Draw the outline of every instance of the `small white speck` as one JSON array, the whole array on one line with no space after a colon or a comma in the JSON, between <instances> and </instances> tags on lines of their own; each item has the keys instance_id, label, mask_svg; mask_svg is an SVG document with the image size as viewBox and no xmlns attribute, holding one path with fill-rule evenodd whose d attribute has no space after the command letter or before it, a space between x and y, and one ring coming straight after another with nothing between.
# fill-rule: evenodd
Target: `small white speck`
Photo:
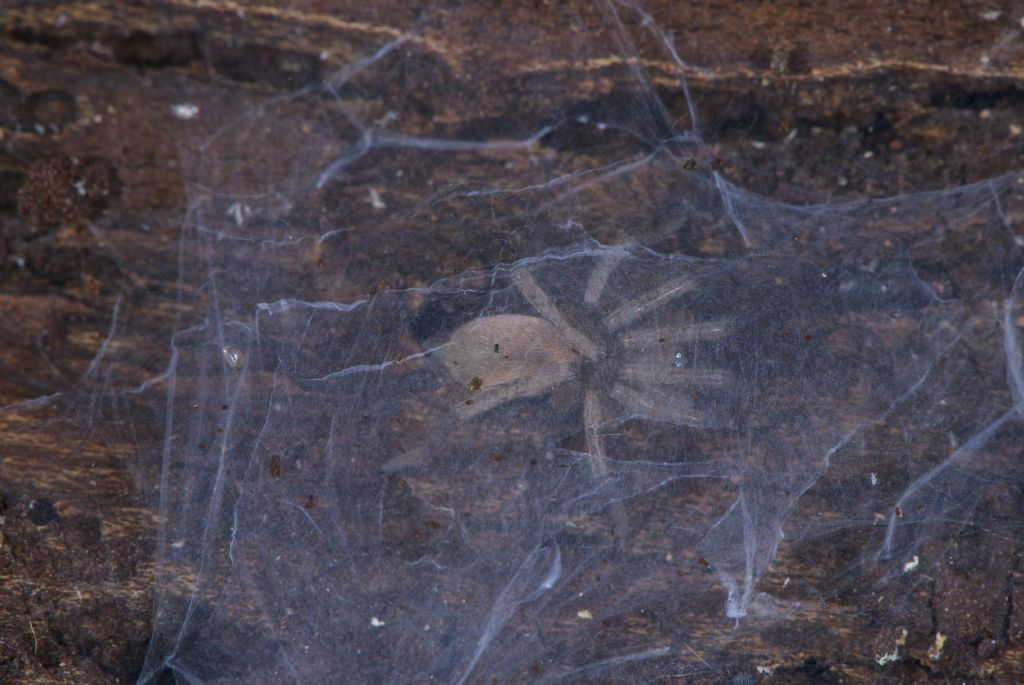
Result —
<instances>
[{"instance_id":1,"label":"small white speck","mask_svg":"<svg viewBox=\"0 0 1024 685\"><path fill-rule=\"evenodd\" d=\"M874 155L873 151L866 151L863 155L864 160L865 159L870 159L874 157Z\"/></svg>"},{"instance_id":2,"label":"small white speck","mask_svg":"<svg viewBox=\"0 0 1024 685\"><path fill-rule=\"evenodd\" d=\"M756 671L761 674L769 675L775 670L776 666L757 666Z\"/></svg>"},{"instance_id":3,"label":"small white speck","mask_svg":"<svg viewBox=\"0 0 1024 685\"><path fill-rule=\"evenodd\" d=\"M382 200L380 195L378 191L374 188L370 188L369 193L369 199L371 206L375 209L383 209L387 206Z\"/></svg>"},{"instance_id":4,"label":"small white speck","mask_svg":"<svg viewBox=\"0 0 1024 685\"><path fill-rule=\"evenodd\" d=\"M786 588L791 581L790 577L786 577L782 585L783 588Z\"/></svg>"},{"instance_id":5,"label":"small white speck","mask_svg":"<svg viewBox=\"0 0 1024 685\"><path fill-rule=\"evenodd\" d=\"M173 542L170 546L175 549L182 549L185 545L185 541L183 540L180 540Z\"/></svg>"},{"instance_id":6,"label":"small white speck","mask_svg":"<svg viewBox=\"0 0 1024 685\"><path fill-rule=\"evenodd\" d=\"M321 50L319 54L319 59L322 61L326 61L329 57L329 52L326 50Z\"/></svg>"},{"instance_id":7,"label":"small white speck","mask_svg":"<svg viewBox=\"0 0 1024 685\"><path fill-rule=\"evenodd\" d=\"M674 364L675 368L682 368L683 364L683 356L681 352L676 352L674 358Z\"/></svg>"},{"instance_id":8,"label":"small white speck","mask_svg":"<svg viewBox=\"0 0 1024 685\"><path fill-rule=\"evenodd\" d=\"M876 473L871 471L870 476L870 482L872 486L876 486L878 483L878 478Z\"/></svg>"},{"instance_id":9,"label":"small white speck","mask_svg":"<svg viewBox=\"0 0 1024 685\"><path fill-rule=\"evenodd\" d=\"M389 110L373 122L375 126L383 128L394 121L397 120L398 116L396 112L392 110Z\"/></svg>"},{"instance_id":10,"label":"small white speck","mask_svg":"<svg viewBox=\"0 0 1024 685\"><path fill-rule=\"evenodd\" d=\"M979 60L982 65L987 66L991 63L991 58L988 54L984 54L980 56Z\"/></svg>"},{"instance_id":11,"label":"small white speck","mask_svg":"<svg viewBox=\"0 0 1024 685\"><path fill-rule=\"evenodd\" d=\"M73 187L74 187L78 195L82 196L86 195L86 191L84 181L80 180L73 183Z\"/></svg>"},{"instance_id":12,"label":"small white speck","mask_svg":"<svg viewBox=\"0 0 1024 685\"><path fill-rule=\"evenodd\" d=\"M899 658L899 650L897 646L892 653L884 655L878 658L876 662L880 666L884 666L889 663L897 661Z\"/></svg>"},{"instance_id":13,"label":"small white speck","mask_svg":"<svg viewBox=\"0 0 1024 685\"><path fill-rule=\"evenodd\" d=\"M763 149L766 147L766 143L763 141L752 141L751 144L755 149Z\"/></svg>"},{"instance_id":14,"label":"small white speck","mask_svg":"<svg viewBox=\"0 0 1024 685\"><path fill-rule=\"evenodd\" d=\"M103 118L102 114L95 114L92 119L94 123L98 124L103 122Z\"/></svg>"},{"instance_id":15,"label":"small white speck","mask_svg":"<svg viewBox=\"0 0 1024 685\"><path fill-rule=\"evenodd\" d=\"M1020 125L1016 124L1009 124L1009 130L1010 134L1015 137L1020 135L1024 130Z\"/></svg>"},{"instance_id":16,"label":"small white speck","mask_svg":"<svg viewBox=\"0 0 1024 685\"><path fill-rule=\"evenodd\" d=\"M62 13L58 15L55 21L55 27L59 29L63 27L66 23L66 14Z\"/></svg>"},{"instance_id":17,"label":"small white speck","mask_svg":"<svg viewBox=\"0 0 1024 685\"><path fill-rule=\"evenodd\" d=\"M241 227L243 224L247 216L251 216L252 213L249 207L238 202L235 202L229 207L225 213L228 217L232 218L237 226Z\"/></svg>"},{"instance_id":18,"label":"small white speck","mask_svg":"<svg viewBox=\"0 0 1024 685\"><path fill-rule=\"evenodd\" d=\"M844 176L840 176L837 180L837 184L841 187L845 187L848 183L848 179Z\"/></svg>"},{"instance_id":19,"label":"small white speck","mask_svg":"<svg viewBox=\"0 0 1024 685\"><path fill-rule=\"evenodd\" d=\"M979 116L982 119L987 119L991 117L991 110L986 108L980 111Z\"/></svg>"},{"instance_id":20,"label":"small white speck","mask_svg":"<svg viewBox=\"0 0 1024 685\"><path fill-rule=\"evenodd\" d=\"M384 626L385 622L376 617L372 617L370 620L370 625L375 628L379 628Z\"/></svg>"},{"instance_id":21,"label":"small white speck","mask_svg":"<svg viewBox=\"0 0 1024 685\"><path fill-rule=\"evenodd\" d=\"M911 560L905 563L902 570L906 573L912 572L918 568L919 564L919 558L916 554Z\"/></svg>"},{"instance_id":22,"label":"small white speck","mask_svg":"<svg viewBox=\"0 0 1024 685\"><path fill-rule=\"evenodd\" d=\"M822 278L827 278L828 276L826 272L822 272L821 274Z\"/></svg>"},{"instance_id":23,"label":"small white speck","mask_svg":"<svg viewBox=\"0 0 1024 685\"><path fill-rule=\"evenodd\" d=\"M199 112L199 108L197 105L190 103L182 103L178 104L172 105L171 110L173 115L178 118L184 120L189 120L194 118Z\"/></svg>"},{"instance_id":24,"label":"small white speck","mask_svg":"<svg viewBox=\"0 0 1024 685\"><path fill-rule=\"evenodd\" d=\"M243 353L239 348L228 346L222 347L222 353L225 363L232 369L237 369L242 366L244 359Z\"/></svg>"},{"instance_id":25,"label":"small white speck","mask_svg":"<svg viewBox=\"0 0 1024 685\"><path fill-rule=\"evenodd\" d=\"M979 15L983 20L988 21L994 21L998 20L1001 16L1002 12L998 10L987 10L979 13Z\"/></svg>"},{"instance_id":26,"label":"small white speck","mask_svg":"<svg viewBox=\"0 0 1024 685\"><path fill-rule=\"evenodd\" d=\"M586 609L582 609L577 612L577 617L583 620L593 620L593 615L591 611Z\"/></svg>"}]
</instances>

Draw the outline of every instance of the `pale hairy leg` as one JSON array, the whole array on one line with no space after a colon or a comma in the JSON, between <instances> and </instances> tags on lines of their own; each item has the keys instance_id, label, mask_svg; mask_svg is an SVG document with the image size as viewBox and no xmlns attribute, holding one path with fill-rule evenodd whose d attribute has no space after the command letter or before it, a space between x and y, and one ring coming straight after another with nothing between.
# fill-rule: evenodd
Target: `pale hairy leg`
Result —
<instances>
[{"instance_id":1,"label":"pale hairy leg","mask_svg":"<svg viewBox=\"0 0 1024 685\"><path fill-rule=\"evenodd\" d=\"M724 370L715 368L693 368L655 367L650 365L626 364L620 372L620 379L635 384L651 385L720 387L727 384L730 380L730 374Z\"/></svg>"},{"instance_id":2,"label":"pale hairy leg","mask_svg":"<svg viewBox=\"0 0 1024 685\"><path fill-rule=\"evenodd\" d=\"M662 344L668 341L677 344L695 341L711 341L723 338L728 332L729 324L725 321L711 321L706 322L686 324L677 329L673 328L659 327L634 330L624 332L621 338L623 345L629 349L644 349Z\"/></svg>"},{"instance_id":3,"label":"pale hairy leg","mask_svg":"<svg viewBox=\"0 0 1024 685\"><path fill-rule=\"evenodd\" d=\"M517 287L530 304L534 307L541 316L555 326L561 335L580 353L589 359L596 359L599 354L598 347L584 335L568 323L548 296L529 272L521 271L516 274Z\"/></svg>"},{"instance_id":4,"label":"pale hairy leg","mask_svg":"<svg viewBox=\"0 0 1024 685\"><path fill-rule=\"evenodd\" d=\"M604 417L599 396L592 390L586 390L584 397L584 404L583 417L586 447L590 460L592 475L596 481L601 481L608 477L608 468L607 459L599 431L604 421ZM627 539L629 528L628 516L622 501L612 501L609 509L616 536L620 545Z\"/></svg>"},{"instance_id":5,"label":"pale hairy leg","mask_svg":"<svg viewBox=\"0 0 1024 685\"><path fill-rule=\"evenodd\" d=\"M602 261L590 273L584 294L584 302L588 305L593 306L597 304L611 274L625 255L617 254Z\"/></svg>"},{"instance_id":6,"label":"pale hairy leg","mask_svg":"<svg viewBox=\"0 0 1024 685\"><path fill-rule=\"evenodd\" d=\"M671 280L664 284L624 304L604 318L608 330L618 330L646 315L657 308L693 290L696 286L695 280L688 276L682 276Z\"/></svg>"},{"instance_id":7,"label":"pale hairy leg","mask_svg":"<svg viewBox=\"0 0 1024 685\"><path fill-rule=\"evenodd\" d=\"M657 388L649 386L640 391L624 383L615 383L610 394L631 413L653 420L689 426L700 427L706 423L706 417L703 412L695 410L689 400L679 398L677 394L663 392Z\"/></svg>"}]
</instances>

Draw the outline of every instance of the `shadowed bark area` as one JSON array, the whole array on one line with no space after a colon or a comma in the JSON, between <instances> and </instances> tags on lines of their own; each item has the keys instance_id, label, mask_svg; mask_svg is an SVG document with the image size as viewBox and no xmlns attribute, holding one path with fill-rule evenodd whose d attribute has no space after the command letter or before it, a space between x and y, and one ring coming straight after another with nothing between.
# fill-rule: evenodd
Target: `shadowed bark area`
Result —
<instances>
[{"instance_id":1,"label":"shadowed bark area","mask_svg":"<svg viewBox=\"0 0 1024 685\"><path fill-rule=\"evenodd\" d=\"M280 271L314 282L322 300L346 302L380 290L424 287L445 277L516 260L540 244L563 245L559 229L539 229L529 239L475 205L461 215L436 200L455 184L526 179L535 157L571 170L642 159L664 132L609 129L596 136L591 123L634 111L638 69L665 112L641 117L665 125L692 123L673 58L585 36L604 21L591 3L502 2L429 5L306 1L274 4L188 0L180 2L6 2L0 26L0 682L130 684L138 677L150 638L172 335L198 322L210 296L186 272L214 267L180 236L205 189L291 176L289 169L315 162L325 175L321 187L297 189L283 222L344 236L295 251ZM642 4L652 23L680 49L689 89L706 145L684 164L715 170L738 187L793 203L879 198L973 184L1024 168L1024 17L986 3L896 5L892 2L757 3L723 0L716 2ZM854 588L826 602L796 608L784 630L737 637L758 660L729 665L752 682L805 683L1024 680L1024 565L1020 534L996 541L967 525L948 547L936 552L950 563L900 592L907 622L894 623L879 600ZM401 134L431 140L521 142L522 156L491 162L452 154L422 166L413 152L401 178L330 172L332 145L361 135L357 125L327 116L333 98L289 100L329 82L393 41L389 79L338 82L337 98L351 98L371 121L401 120ZM573 216L604 244L644 240L659 250L714 258L743 253L743 236L719 218L676 225L668 191L637 181L637 206L624 209L621 195L588 189ZM991 269L950 271L947 292L998 293L1019 261L1009 237L1021 234L1024 205L1002 206L1007 232L1001 242L977 231L958 238L964 264L990 263ZM849 548L782 544L760 588L781 597L838 572L858 573L856 539ZM291 120L268 131L252 126L251 148L266 149L265 164L195 170L220 128L263 107ZM836 468L815 484L797 510L827 531L847 481L868 476L836 456ZM900 426L917 419L894 412L890 425L871 428L871 437L915 462L950 436L905 444ZM986 494L985 506L1019 531L1024 498L1018 476ZM657 642L660 621L641 615L594 623L595 646L609 633L636 631ZM434 319L458 322L459 311L429 311L430 303L409 328L418 341L437 335ZM967 350L947 363L998 376L1006 359L974 358ZM423 529L407 530L410 559L437 524L423 512L410 512ZM295 161L287 155L319 136L325 139L323 159ZM664 682L747 682L727 669ZM541 205L515 214L515 221L549 225L556 216ZM680 575L709 573L706 560L695 549ZM908 234L933 228L924 212L898 229ZM410 208L381 222L374 211L384 202ZM241 227L246 209L234 204L216 211ZM984 404L987 398L944 387L955 402ZM992 462L1013 464L1021 453L1006 445ZM170 583L187 593L193 580L185 569ZM270 475L280 477L282 460L275 454ZM662 492L666 513L679 504ZM1024 311L1006 320L1024 328ZM381 134L380 146L401 144ZM288 294L269 291L266 303ZM855 348L863 341L830 341Z\"/></svg>"}]
</instances>

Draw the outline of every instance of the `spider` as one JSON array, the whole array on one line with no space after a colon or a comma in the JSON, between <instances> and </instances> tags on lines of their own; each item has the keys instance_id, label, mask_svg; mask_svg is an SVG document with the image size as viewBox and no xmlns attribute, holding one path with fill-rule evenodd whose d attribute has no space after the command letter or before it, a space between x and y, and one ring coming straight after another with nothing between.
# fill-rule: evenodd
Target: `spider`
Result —
<instances>
[{"instance_id":1,"label":"spider","mask_svg":"<svg viewBox=\"0 0 1024 685\"><path fill-rule=\"evenodd\" d=\"M522 268L513 272L514 285L535 312L531 314L500 314L478 318L457 328L441 351L442 359L451 376L469 391L457 412L466 420L516 400L542 397L569 383L576 383L582 394L582 424L592 472L596 478L608 475L607 459L600 429L606 422L634 417L695 427L706 425L708 416L694 405L698 389L724 387L730 379L723 369L695 367L674 345L717 340L727 335L726 321L688 322L670 328L646 321L661 308L698 287L691 275L679 275L607 312L602 311L602 294L624 255L599 259L589 274L582 295L582 306L559 302L545 291L530 272Z\"/></svg>"}]
</instances>

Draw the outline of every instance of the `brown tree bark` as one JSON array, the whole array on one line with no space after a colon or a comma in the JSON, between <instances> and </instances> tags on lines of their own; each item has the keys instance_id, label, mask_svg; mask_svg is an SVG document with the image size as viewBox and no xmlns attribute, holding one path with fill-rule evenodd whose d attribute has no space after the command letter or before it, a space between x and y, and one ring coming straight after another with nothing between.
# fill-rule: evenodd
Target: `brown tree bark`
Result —
<instances>
[{"instance_id":1,"label":"brown tree bark","mask_svg":"<svg viewBox=\"0 0 1024 685\"><path fill-rule=\"evenodd\" d=\"M179 294L179 235L189 207L196 134L178 107L198 102L205 133L237 112L237 102L264 103L309 86L424 20L408 3L163 1L145 2L8 2L0 14L0 408L0 591L0 681L15 683L134 683L149 640L163 407L126 400L108 390L159 384L168 362L170 336L191 313ZM1019 170L1024 160L1024 18L986 3L800 2L758 3L723 0L646 6L658 25L686 50L686 60L712 66L690 74L688 84L707 122L710 160L741 186L782 199L879 197L967 184ZM587 59L566 60L550 48L587 30L588 2L434 5L421 38L411 43L405 82L377 83L377 101L420 99L422 110L407 117L409 134L442 121L454 137L483 136L509 119L521 121L524 134L539 129L552 98L573 104L613 103L633 75L618 46L589 43ZM984 577L934 582L921 590L934 615L954 615L962 628L941 659L929 658L933 635L925 630L902 648L912 658L885 672L850 644L892 645L903 627L882 625L846 606L799 617L800 632L762 647L772 665L769 682L909 682L926 679L1024 681L1024 625L1018 611L1024 579L1019 538L992 552ZM510 255L480 247L454 223L437 233L452 249L422 256L401 225L378 228L399 252L387 256L372 245L373 236L353 234L346 254L320 256L333 271L323 287L338 300L373 290L382 259L414 265L394 270L392 286L421 284ZM675 66L666 58L641 63L654 91L682 112ZM430 170L442 185L463 163L454 156ZM562 155L587 157L568 134L554 142ZM450 95L473 82L480 97L469 107ZM736 247L710 236L703 248L714 257ZM785 578L788 564L818 564L789 556L775 575ZM317 119L297 111L292 133ZM996 635L975 606L1004 626ZM498 25L524 31L494 39ZM366 197L370 187L349 187L350 197ZM314 208L303 219L321 222Z\"/></svg>"}]
</instances>

